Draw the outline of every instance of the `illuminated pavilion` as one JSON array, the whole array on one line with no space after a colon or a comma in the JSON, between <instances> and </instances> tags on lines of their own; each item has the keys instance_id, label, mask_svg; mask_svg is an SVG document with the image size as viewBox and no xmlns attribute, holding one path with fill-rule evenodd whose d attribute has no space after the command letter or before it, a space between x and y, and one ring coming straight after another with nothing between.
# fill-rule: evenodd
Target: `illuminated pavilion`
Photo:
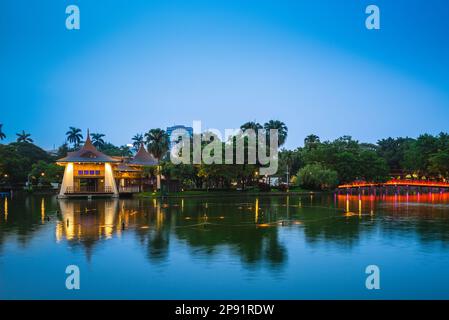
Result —
<instances>
[{"instance_id":1,"label":"illuminated pavilion","mask_svg":"<svg viewBox=\"0 0 449 320\"><path fill-rule=\"evenodd\" d=\"M65 167L64 175L58 198L103 196L104 197L117 197L122 194L130 194L143 191L145 186L150 186L151 182L145 174L144 168L150 166L154 166L158 164L157 160L149 153L146 150L142 144L136 155L131 159L123 157L111 157L97 150L90 140L89 130L85 144L78 151L70 152L65 157L56 161L57 164Z\"/></svg>"}]
</instances>

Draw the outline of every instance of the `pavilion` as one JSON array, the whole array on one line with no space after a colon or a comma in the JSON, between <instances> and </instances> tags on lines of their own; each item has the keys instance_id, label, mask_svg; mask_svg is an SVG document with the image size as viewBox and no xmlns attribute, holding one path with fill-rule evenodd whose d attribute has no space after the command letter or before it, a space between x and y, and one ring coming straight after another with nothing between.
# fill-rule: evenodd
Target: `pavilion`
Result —
<instances>
[{"instance_id":1,"label":"pavilion","mask_svg":"<svg viewBox=\"0 0 449 320\"><path fill-rule=\"evenodd\" d=\"M111 157L97 150L91 141L89 132L88 130L85 144L78 151L70 152L65 157L56 161L57 164L65 167L64 175L58 198L79 197L91 197L95 196L110 197L117 197L121 194L130 194L143 191L145 185L152 185L145 173L144 168L150 166L154 166L159 163L151 154L147 152L142 144L136 155L131 159L124 157Z\"/></svg>"}]
</instances>

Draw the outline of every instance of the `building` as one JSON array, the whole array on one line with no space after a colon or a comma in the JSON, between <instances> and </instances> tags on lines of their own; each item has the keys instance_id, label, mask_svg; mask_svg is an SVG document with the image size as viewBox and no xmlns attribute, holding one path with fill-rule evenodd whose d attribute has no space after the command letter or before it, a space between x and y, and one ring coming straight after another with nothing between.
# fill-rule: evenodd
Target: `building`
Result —
<instances>
[{"instance_id":1,"label":"building","mask_svg":"<svg viewBox=\"0 0 449 320\"><path fill-rule=\"evenodd\" d=\"M188 127L181 125L174 125L176 126L167 127L167 129L166 131L169 138L169 149L171 149L172 143L175 142L176 142L176 136L173 135L174 132L178 130L183 133L186 132L190 136L188 137L193 137L193 129L192 127Z\"/></svg>"},{"instance_id":2,"label":"building","mask_svg":"<svg viewBox=\"0 0 449 320\"><path fill-rule=\"evenodd\" d=\"M123 157L110 157L97 150L91 141L88 130L86 141L82 148L74 152L69 152L66 157L56 161L57 164L65 167L64 175L58 198L100 196L117 197L121 194L130 194L142 191L147 187L152 186L152 181L145 172L145 167L156 166L158 162L150 153L148 153L142 144L136 155L131 159Z\"/></svg>"}]
</instances>

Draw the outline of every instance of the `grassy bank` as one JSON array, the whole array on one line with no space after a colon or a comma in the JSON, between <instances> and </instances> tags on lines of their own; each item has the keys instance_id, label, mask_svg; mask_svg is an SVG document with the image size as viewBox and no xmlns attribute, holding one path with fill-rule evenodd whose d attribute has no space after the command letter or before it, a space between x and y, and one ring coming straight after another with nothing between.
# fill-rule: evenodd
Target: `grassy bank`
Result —
<instances>
[{"instance_id":1,"label":"grassy bank","mask_svg":"<svg viewBox=\"0 0 449 320\"><path fill-rule=\"evenodd\" d=\"M222 190L218 191L206 190L194 190L178 192L172 192L163 194L160 192L144 192L134 195L137 197L151 198L156 197L162 197L162 196L171 198L188 197L212 197L235 196L274 196L297 195L305 195L309 194L313 191L296 188L288 191L289 192L283 191L275 190L263 192L258 190L248 190L244 191L238 190Z\"/></svg>"}]
</instances>

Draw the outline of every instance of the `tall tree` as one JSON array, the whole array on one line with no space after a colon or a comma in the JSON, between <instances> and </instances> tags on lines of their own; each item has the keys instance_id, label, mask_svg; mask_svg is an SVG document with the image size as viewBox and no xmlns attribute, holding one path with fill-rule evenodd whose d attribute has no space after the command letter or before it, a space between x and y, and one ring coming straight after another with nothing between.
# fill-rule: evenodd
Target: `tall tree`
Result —
<instances>
[{"instance_id":1,"label":"tall tree","mask_svg":"<svg viewBox=\"0 0 449 320\"><path fill-rule=\"evenodd\" d=\"M73 144L74 146L74 148L78 148L83 138L83 136L81 132L81 129L73 127L69 127L69 131L66 132L67 140L68 142Z\"/></svg>"},{"instance_id":2,"label":"tall tree","mask_svg":"<svg viewBox=\"0 0 449 320\"><path fill-rule=\"evenodd\" d=\"M30 138L31 134L27 133L23 130L21 131L23 132L15 134L17 135L17 142L22 143L20 142L28 143L32 143L33 141L34 140Z\"/></svg>"},{"instance_id":3,"label":"tall tree","mask_svg":"<svg viewBox=\"0 0 449 320\"><path fill-rule=\"evenodd\" d=\"M0 124L0 140L4 140L6 137L6 136L2 130L3 124Z\"/></svg>"},{"instance_id":4,"label":"tall tree","mask_svg":"<svg viewBox=\"0 0 449 320\"><path fill-rule=\"evenodd\" d=\"M159 128L155 129L150 129L145 135L148 151L153 154L153 156L159 160L161 160L168 150L169 148L169 138L167 134L164 130Z\"/></svg>"},{"instance_id":5,"label":"tall tree","mask_svg":"<svg viewBox=\"0 0 449 320\"><path fill-rule=\"evenodd\" d=\"M264 128L267 132L268 135L270 130L270 129L274 129L278 131L278 143L279 147L285 144L285 142L287 138L288 133L288 129L284 122L277 120L270 120L264 124Z\"/></svg>"},{"instance_id":6,"label":"tall tree","mask_svg":"<svg viewBox=\"0 0 449 320\"><path fill-rule=\"evenodd\" d=\"M320 139L317 135L311 134L304 139L304 147L306 150L310 150L316 148L319 143L320 145Z\"/></svg>"},{"instance_id":7,"label":"tall tree","mask_svg":"<svg viewBox=\"0 0 449 320\"><path fill-rule=\"evenodd\" d=\"M92 140L92 144L96 147L101 149L104 146L105 142L103 138L106 135L99 133L92 133L91 136Z\"/></svg>"},{"instance_id":8,"label":"tall tree","mask_svg":"<svg viewBox=\"0 0 449 320\"><path fill-rule=\"evenodd\" d=\"M263 128L261 124L257 122L253 121L249 122L247 122L242 125L241 125L240 129L243 131L247 130L248 129L253 129L256 134L257 134L258 131Z\"/></svg>"},{"instance_id":9,"label":"tall tree","mask_svg":"<svg viewBox=\"0 0 449 320\"><path fill-rule=\"evenodd\" d=\"M164 130L158 128L156 129L152 129L148 131L145 135L147 146L148 151L153 154L154 157L160 162L161 160L167 152L169 148L169 138L167 134ZM158 166L157 179L157 189L161 188L160 166Z\"/></svg>"},{"instance_id":10,"label":"tall tree","mask_svg":"<svg viewBox=\"0 0 449 320\"><path fill-rule=\"evenodd\" d=\"M136 152L140 147L140 146L144 141L144 136L141 134L136 134L132 139L133 143L133 147L135 150Z\"/></svg>"}]
</instances>

